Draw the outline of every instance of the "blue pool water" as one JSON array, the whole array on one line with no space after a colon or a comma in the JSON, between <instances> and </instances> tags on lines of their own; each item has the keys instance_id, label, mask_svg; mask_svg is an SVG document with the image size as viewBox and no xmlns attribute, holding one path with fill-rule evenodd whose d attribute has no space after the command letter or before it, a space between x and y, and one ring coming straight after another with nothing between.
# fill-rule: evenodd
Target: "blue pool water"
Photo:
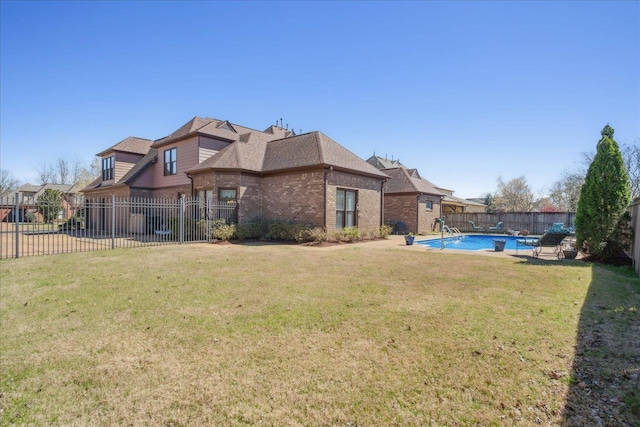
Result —
<instances>
[{"instance_id":1,"label":"blue pool water","mask_svg":"<svg viewBox=\"0 0 640 427\"><path fill-rule=\"evenodd\" d=\"M445 237L444 239L445 249L468 250L494 250L494 245L493 240L499 239L506 241L505 250L516 250L516 239L525 239L521 236L507 236L485 235L464 235L460 237ZM432 248L441 249L441 238L434 239L417 241L416 243ZM530 240L533 238L529 237L526 239Z\"/></svg>"}]
</instances>

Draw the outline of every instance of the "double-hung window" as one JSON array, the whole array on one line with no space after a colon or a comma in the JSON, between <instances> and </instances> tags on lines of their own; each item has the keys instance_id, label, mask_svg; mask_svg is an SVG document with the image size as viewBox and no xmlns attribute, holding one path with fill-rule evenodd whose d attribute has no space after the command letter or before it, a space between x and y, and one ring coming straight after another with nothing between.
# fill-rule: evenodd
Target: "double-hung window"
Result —
<instances>
[{"instance_id":1,"label":"double-hung window","mask_svg":"<svg viewBox=\"0 0 640 427\"><path fill-rule=\"evenodd\" d=\"M164 151L164 174L165 176L169 175L173 175L177 174L177 149L175 147Z\"/></svg>"},{"instance_id":2,"label":"double-hung window","mask_svg":"<svg viewBox=\"0 0 640 427\"><path fill-rule=\"evenodd\" d=\"M336 195L336 228L339 229L356 226L357 191L354 190L338 189Z\"/></svg>"},{"instance_id":3,"label":"double-hung window","mask_svg":"<svg viewBox=\"0 0 640 427\"><path fill-rule=\"evenodd\" d=\"M230 204L238 202L237 201L237 192L235 188L219 188L218 196L218 200L221 202Z\"/></svg>"},{"instance_id":4,"label":"double-hung window","mask_svg":"<svg viewBox=\"0 0 640 427\"><path fill-rule=\"evenodd\" d=\"M109 156L111 157L103 158L102 161L102 181L106 181L114 179L114 156Z\"/></svg>"}]
</instances>

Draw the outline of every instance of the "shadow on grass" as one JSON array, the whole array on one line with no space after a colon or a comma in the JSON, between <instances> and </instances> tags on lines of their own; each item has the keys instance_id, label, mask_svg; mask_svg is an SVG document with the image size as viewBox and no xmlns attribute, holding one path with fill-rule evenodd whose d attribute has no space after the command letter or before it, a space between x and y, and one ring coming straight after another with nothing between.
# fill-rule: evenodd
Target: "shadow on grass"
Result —
<instances>
[{"instance_id":1,"label":"shadow on grass","mask_svg":"<svg viewBox=\"0 0 640 427\"><path fill-rule=\"evenodd\" d=\"M574 363L569 378L570 387L564 412L563 425L570 426L640 426L640 281L632 270L625 268L612 268L575 261L571 265L582 265L592 268L592 277L584 303L581 309L576 338Z\"/></svg>"}]
</instances>

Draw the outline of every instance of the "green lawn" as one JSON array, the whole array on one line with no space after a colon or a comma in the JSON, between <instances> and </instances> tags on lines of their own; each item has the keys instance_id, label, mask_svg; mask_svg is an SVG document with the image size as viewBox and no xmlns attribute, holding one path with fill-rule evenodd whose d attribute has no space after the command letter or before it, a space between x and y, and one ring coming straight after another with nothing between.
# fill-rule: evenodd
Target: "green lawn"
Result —
<instances>
[{"instance_id":1,"label":"green lawn","mask_svg":"<svg viewBox=\"0 0 640 427\"><path fill-rule=\"evenodd\" d=\"M640 286L638 278L624 270L597 267L578 261L533 261L526 257L495 257L361 246L326 248L279 245L214 245L198 244L96 252L3 260L0 269L0 425L28 424L85 425L353 425L518 425L576 423L583 421L588 425L640 422L640 393L637 386L640 367Z\"/></svg>"}]
</instances>

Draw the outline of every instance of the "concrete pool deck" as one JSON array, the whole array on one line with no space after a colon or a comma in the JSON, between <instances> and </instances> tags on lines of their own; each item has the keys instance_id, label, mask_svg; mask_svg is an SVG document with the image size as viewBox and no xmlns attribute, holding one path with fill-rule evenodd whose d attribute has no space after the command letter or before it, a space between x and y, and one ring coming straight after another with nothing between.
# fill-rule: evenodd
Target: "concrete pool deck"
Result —
<instances>
[{"instance_id":1,"label":"concrete pool deck","mask_svg":"<svg viewBox=\"0 0 640 427\"><path fill-rule=\"evenodd\" d=\"M413 245L406 245L405 240L403 235L392 235L385 239L344 244L330 245L318 249L329 250L352 247L380 248L381 249L398 249L429 252L436 253L454 253L470 255L490 256L497 257L516 256L524 258L533 258L531 249L525 248L519 249L516 255L516 250L511 250L507 249L501 252L497 252L492 249L480 250L475 251L448 249L445 250L430 248L416 242L423 240L441 239L439 235L415 236L415 241ZM563 259L559 259L550 247L544 247L537 259L547 260L566 261ZM582 258L582 254L578 254L577 260ZM497 234L496 237L505 236Z\"/></svg>"}]
</instances>

